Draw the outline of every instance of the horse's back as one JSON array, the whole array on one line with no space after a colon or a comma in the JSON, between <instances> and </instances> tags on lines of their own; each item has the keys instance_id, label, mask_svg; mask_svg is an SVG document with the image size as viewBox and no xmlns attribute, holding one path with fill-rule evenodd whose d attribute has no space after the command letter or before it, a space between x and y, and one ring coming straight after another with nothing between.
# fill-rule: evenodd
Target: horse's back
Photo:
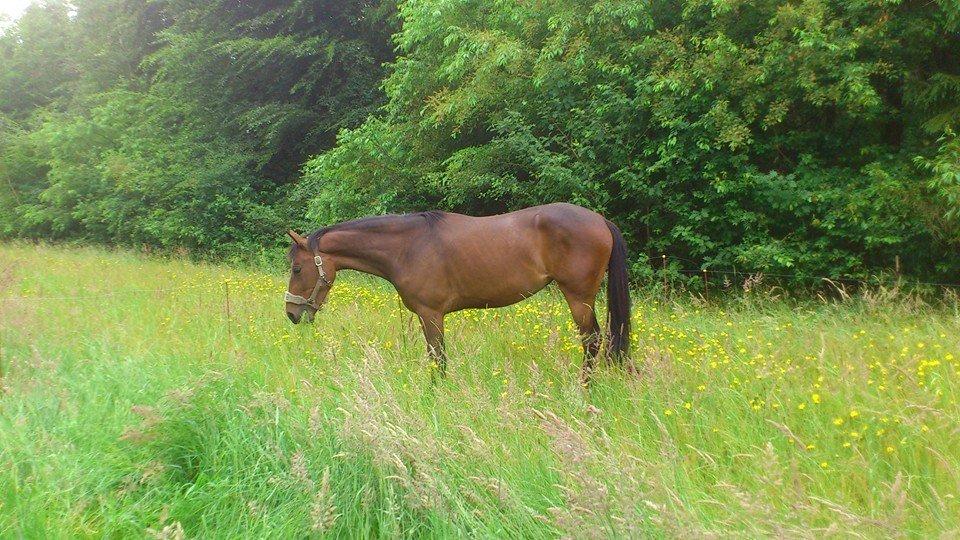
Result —
<instances>
[{"instance_id":1,"label":"horse's back","mask_svg":"<svg viewBox=\"0 0 960 540\"><path fill-rule=\"evenodd\" d=\"M448 243L466 248L470 251L479 251L509 255L515 260L523 260L537 253L535 247L545 251L557 251L569 248L592 246L606 247L609 252L611 239L604 217L584 207L566 203L552 203L492 216L477 217L458 214L445 214L443 220L443 230L441 234Z\"/></svg>"},{"instance_id":2,"label":"horse's back","mask_svg":"<svg viewBox=\"0 0 960 540\"><path fill-rule=\"evenodd\" d=\"M507 213L481 217L452 213L443 213L442 222L454 224L458 227L462 227L461 232L465 235L482 234L495 231L500 232L506 231L523 232L523 227L535 227L540 230L554 229L560 231L583 232L592 228L604 228L605 219L598 213L577 205L566 203L552 203L526 208Z\"/></svg>"},{"instance_id":3,"label":"horse's back","mask_svg":"<svg viewBox=\"0 0 960 540\"><path fill-rule=\"evenodd\" d=\"M447 309L459 309L471 307L494 307L512 304L537 292L554 279L560 282L587 279L592 282L598 273L601 278L610 254L611 238L603 217L587 209L571 204L555 203L488 217L475 217L458 214L445 214L435 228L435 242L425 255L432 261L436 297L442 296L442 288L456 293Z\"/></svg>"}]
</instances>

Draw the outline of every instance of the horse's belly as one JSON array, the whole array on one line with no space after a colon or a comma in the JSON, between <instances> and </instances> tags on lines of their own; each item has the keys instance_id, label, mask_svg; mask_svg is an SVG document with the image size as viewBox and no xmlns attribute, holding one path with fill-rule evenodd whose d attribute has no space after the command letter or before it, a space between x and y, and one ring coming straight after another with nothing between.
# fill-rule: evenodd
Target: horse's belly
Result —
<instances>
[{"instance_id":1,"label":"horse's belly","mask_svg":"<svg viewBox=\"0 0 960 540\"><path fill-rule=\"evenodd\" d=\"M516 283L499 283L496 287L486 288L482 291L462 291L454 308L455 309L497 308L511 305L530 297L544 288L551 280L545 276L536 282Z\"/></svg>"},{"instance_id":2,"label":"horse's belly","mask_svg":"<svg viewBox=\"0 0 960 540\"><path fill-rule=\"evenodd\" d=\"M543 247L539 232L528 218L511 215L510 219L480 218L472 221L475 226L465 227L459 236L445 239L446 245L457 246L456 250L445 257L444 264L453 296L452 309L489 308L508 306L524 300L544 288L552 279L548 274L543 255Z\"/></svg>"}]
</instances>

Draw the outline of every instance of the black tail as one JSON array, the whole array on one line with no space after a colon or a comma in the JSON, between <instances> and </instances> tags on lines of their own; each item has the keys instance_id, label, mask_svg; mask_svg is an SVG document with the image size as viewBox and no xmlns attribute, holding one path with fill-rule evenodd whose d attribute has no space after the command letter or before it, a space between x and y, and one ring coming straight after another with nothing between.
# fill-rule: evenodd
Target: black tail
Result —
<instances>
[{"instance_id":1,"label":"black tail","mask_svg":"<svg viewBox=\"0 0 960 540\"><path fill-rule=\"evenodd\" d=\"M622 359L627 355L629 346L631 308L630 303L628 275L626 263L626 247L621 233L615 224L607 220L607 225L613 237L613 245L608 265L608 284L607 288L608 312L609 352L615 357Z\"/></svg>"}]
</instances>

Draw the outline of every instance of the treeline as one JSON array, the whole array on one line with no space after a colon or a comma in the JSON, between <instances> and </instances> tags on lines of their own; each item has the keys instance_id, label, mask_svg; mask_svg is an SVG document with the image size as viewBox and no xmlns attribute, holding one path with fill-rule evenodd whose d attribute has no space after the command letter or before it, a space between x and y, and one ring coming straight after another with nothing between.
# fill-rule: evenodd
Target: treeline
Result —
<instances>
[{"instance_id":1,"label":"treeline","mask_svg":"<svg viewBox=\"0 0 960 540\"><path fill-rule=\"evenodd\" d=\"M34 6L0 38L0 236L73 238L106 243L175 247L217 256L248 255L277 244L288 225L303 229L367 214L438 208L482 215L560 199L595 208L617 222L628 238L638 277L659 266L661 252L686 268L706 266L807 275L863 276L890 269L898 258L904 272L917 278L956 281L960 273L960 7L955 0L846 2L826 0L639 2L633 0L567 1L467 0L226 2L83 0Z\"/></svg>"},{"instance_id":2,"label":"treeline","mask_svg":"<svg viewBox=\"0 0 960 540\"><path fill-rule=\"evenodd\" d=\"M176 248L223 256L251 254L278 242L290 224L307 229L306 202L311 195L297 190L301 167L308 158L333 147L338 130L359 125L384 102L380 88L385 63L393 58L392 33L396 7L372 1L202 2L187 0L80 0L35 3L0 39L0 223L0 235L79 239L98 242Z\"/></svg>"}]
</instances>

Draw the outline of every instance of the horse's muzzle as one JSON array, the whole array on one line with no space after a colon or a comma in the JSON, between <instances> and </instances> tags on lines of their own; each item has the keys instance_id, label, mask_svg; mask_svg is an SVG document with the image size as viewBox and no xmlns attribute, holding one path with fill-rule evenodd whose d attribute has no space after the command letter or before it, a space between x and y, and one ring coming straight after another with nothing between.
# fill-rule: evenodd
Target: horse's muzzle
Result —
<instances>
[{"instance_id":1,"label":"horse's muzzle","mask_svg":"<svg viewBox=\"0 0 960 540\"><path fill-rule=\"evenodd\" d=\"M305 322L312 323L317 312L308 306L293 306L295 307L288 308L286 312L288 319L294 324L299 324L301 320L305 320Z\"/></svg>"}]
</instances>

